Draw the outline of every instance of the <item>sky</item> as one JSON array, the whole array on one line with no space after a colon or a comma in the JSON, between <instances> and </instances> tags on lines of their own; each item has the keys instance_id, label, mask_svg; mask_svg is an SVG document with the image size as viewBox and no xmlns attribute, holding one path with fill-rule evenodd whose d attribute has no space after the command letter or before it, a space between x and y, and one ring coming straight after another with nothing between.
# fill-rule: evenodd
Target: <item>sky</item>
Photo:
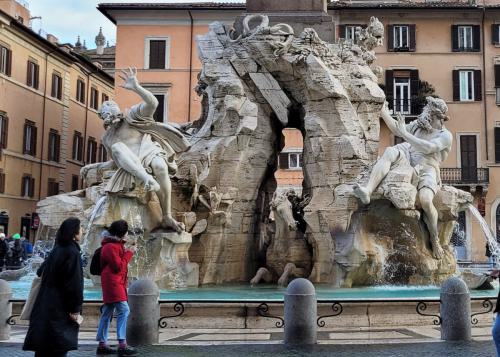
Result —
<instances>
[{"instance_id":1,"label":"sky","mask_svg":"<svg viewBox=\"0 0 500 357\"><path fill-rule=\"evenodd\" d=\"M86 40L87 48L95 48L95 37L99 31L99 27L103 27L103 33L112 46L115 44L116 36L115 25L97 10L96 8L99 3L173 3L200 2L244 2L244 0L168 0L161 1L152 0L24 0L28 2L32 17L41 15L42 19L34 19L32 28L36 31L40 29L57 37L61 43L75 43L78 35L81 37L81 41Z\"/></svg>"}]
</instances>

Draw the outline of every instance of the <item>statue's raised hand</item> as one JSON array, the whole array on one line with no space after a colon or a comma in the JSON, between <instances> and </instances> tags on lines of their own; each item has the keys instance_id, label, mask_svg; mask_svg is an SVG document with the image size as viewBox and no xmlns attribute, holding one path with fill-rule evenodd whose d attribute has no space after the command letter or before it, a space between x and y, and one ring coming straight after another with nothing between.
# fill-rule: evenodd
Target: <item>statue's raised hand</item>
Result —
<instances>
[{"instance_id":1,"label":"statue's raised hand","mask_svg":"<svg viewBox=\"0 0 500 357\"><path fill-rule=\"evenodd\" d=\"M121 86L121 87L126 89L133 90L137 89L140 85L137 79L137 71L136 67L132 68L129 67L127 71L123 70L121 71L122 73L119 77L124 80L124 82Z\"/></svg>"},{"instance_id":2,"label":"statue's raised hand","mask_svg":"<svg viewBox=\"0 0 500 357\"><path fill-rule=\"evenodd\" d=\"M395 126L396 134L400 137L406 140L407 133L406 126L406 122L404 117L399 113L397 113L397 119L395 122Z\"/></svg>"}]
</instances>

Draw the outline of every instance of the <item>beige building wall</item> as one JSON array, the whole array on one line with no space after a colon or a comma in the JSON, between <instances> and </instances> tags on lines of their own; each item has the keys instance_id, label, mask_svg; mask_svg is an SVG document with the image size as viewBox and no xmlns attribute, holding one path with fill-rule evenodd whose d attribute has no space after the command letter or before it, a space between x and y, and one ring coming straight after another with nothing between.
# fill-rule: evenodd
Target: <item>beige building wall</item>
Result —
<instances>
[{"instance_id":1,"label":"beige building wall","mask_svg":"<svg viewBox=\"0 0 500 357\"><path fill-rule=\"evenodd\" d=\"M5 190L0 195L0 223L8 217L8 234L21 232L21 220L29 221L36 208L36 202L48 196L49 179L55 180L59 185L59 192L72 192L72 175L78 175L87 158L80 162L73 162L71 158L73 141L73 131L78 130L85 135L85 144L88 136L96 137L98 144L104 130L95 110L90 108L88 83L99 90L99 104L101 100L101 94L105 93L112 99L114 91L113 79L85 60L64 51L40 37L4 13L0 11L0 45L9 49L12 55L11 75L0 73L0 113L8 118L8 134L7 147L1 150L0 161L0 168L5 176ZM25 120L33 121L37 129L36 150L35 155L24 154L23 145ZM49 134L51 129L56 130L60 136L60 145L59 162L49 161ZM38 89L27 86L27 67L28 59L38 65ZM76 76L84 77L88 91L85 105L76 102ZM22 178L25 174L34 178L33 197L21 197ZM63 79L61 100L52 97L52 75L56 71ZM28 229L30 240L34 238L36 231Z\"/></svg>"}]
</instances>

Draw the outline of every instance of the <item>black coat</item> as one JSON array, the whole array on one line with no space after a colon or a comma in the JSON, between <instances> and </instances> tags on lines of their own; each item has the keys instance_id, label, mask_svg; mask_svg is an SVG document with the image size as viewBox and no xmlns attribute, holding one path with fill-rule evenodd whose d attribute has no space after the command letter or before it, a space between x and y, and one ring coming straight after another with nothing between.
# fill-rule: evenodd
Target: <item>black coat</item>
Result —
<instances>
[{"instance_id":1,"label":"black coat","mask_svg":"<svg viewBox=\"0 0 500 357\"><path fill-rule=\"evenodd\" d=\"M22 350L64 352L77 349L79 325L68 317L70 313L81 312L83 300L83 276L80 249L77 243L72 242L67 246L55 245L49 256L39 269L37 273L42 279L40 290L32 310L29 327Z\"/></svg>"}]
</instances>

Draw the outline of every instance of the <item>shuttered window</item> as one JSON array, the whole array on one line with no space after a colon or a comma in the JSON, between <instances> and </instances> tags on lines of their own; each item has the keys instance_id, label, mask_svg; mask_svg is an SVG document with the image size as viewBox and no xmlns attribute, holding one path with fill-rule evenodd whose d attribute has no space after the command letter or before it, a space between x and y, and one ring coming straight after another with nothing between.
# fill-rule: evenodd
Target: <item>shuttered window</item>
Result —
<instances>
[{"instance_id":1,"label":"shuttered window","mask_svg":"<svg viewBox=\"0 0 500 357\"><path fill-rule=\"evenodd\" d=\"M102 92L102 96L101 103L103 103L107 101L109 101L109 96L107 94L103 93Z\"/></svg>"},{"instance_id":2,"label":"shuttered window","mask_svg":"<svg viewBox=\"0 0 500 357\"><path fill-rule=\"evenodd\" d=\"M147 53L146 63L149 69L165 69L169 67L168 59L169 45L169 41L167 37L163 39L148 39L147 44L146 55Z\"/></svg>"},{"instance_id":3,"label":"shuttered window","mask_svg":"<svg viewBox=\"0 0 500 357\"><path fill-rule=\"evenodd\" d=\"M4 170L0 170L0 193L5 193L5 185L6 177L4 172L2 171Z\"/></svg>"},{"instance_id":4,"label":"shuttered window","mask_svg":"<svg viewBox=\"0 0 500 357\"><path fill-rule=\"evenodd\" d=\"M6 47L0 45L0 72L8 76L11 76L12 54L12 51Z\"/></svg>"},{"instance_id":5,"label":"shuttered window","mask_svg":"<svg viewBox=\"0 0 500 357\"><path fill-rule=\"evenodd\" d=\"M419 77L419 71L415 69L416 70L386 70L386 81L385 88L386 98L389 105L389 109L394 113L399 113L407 115L418 115L420 110L419 107L418 95L420 82Z\"/></svg>"},{"instance_id":6,"label":"shuttered window","mask_svg":"<svg viewBox=\"0 0 500 357\"><path fill-rule=\"evenodd\" d=\"M30 60L27 63L27 86L37 89L39 88L39 65L34 62Z\"/></svg>"},{"instance_id":7,"label":"shuttered window","mask_svg":"<svg viewBox=\"0 0 500 357\"><path fill-rule=\"evenodd\" d=\"M59 182L58 182L53 178L49 178L48 181L47 196L51 196L59 194Z\"/></svg>"},{"instance_id":8,"label":"shuttered window","mask_svg":"<svg viewBox=\"0 0 500 357\"><path fill-rule=\"evenodd\" d=\"M99 93L97 89L93 87L91 88L90 99L90 105L92 109L97 110L98 108L99 103L98 100Z\"/></svg>"},{"instance_id":9,"label":"shuttered window","mask_svg":"<svg viewBox=\"0 0 500 357\"><path fill-rule=\"evenodd\" d=\"M107 152L105 146L102 144L100 144L99 147L99 160L100 162L104 162L108 161L107 158Z\"/></svg>"},{"instance_id":10,"label":"shuttered window","mask_svg":"<svg viewBox=\"0 0 500 357\"><path fill-rule=\"evenodd\" d=\"M97 143L95 139L96 138L90 137L88 138L87 147L87 163L93 163L97 162Z\"/></svg>"},{"instance_id":11,"label":"shuttered window","mask_svg":"<svg viewBox=\"0 0 500 357\"><path fill-rule=\"evenodd\" d=\"M82 79L78 79L77 82L76 99L81 103L85 103L85 83Z\"/></svg>"},{"instance_id":12,"label":"shuttered window","mask_svg":"<svg viewBox=\"0 0 500 357\"><path fill-rule=\"evenodd\" d=\"M500 163L500 127L495 127L494 130L495 148L495 163Z\"/></svg>"},{"instance_id":13,"label":"shuttered window","mask_svg":"<svg viewBox=\"0 0 500 357\"><path fill-rule=\"evenodd\" d=\"M60 100L62 99L62 78L59 74L55 73L52 74L52 79L51 96Z\"/></svg>"},{"instance_id":14,"label":"shuttered window","mask_svg":"<svg viewBox=\"0 0 500 357\"><path fill-rule=\"evenodd\" d=\"M405 52L410 51L412 52L416 50L416 25L399 25L388 25L388 51L401 52Z\"/></svg>"},{"instance_id":15,"label":"shuttered window","mask_svg":"<svg viewBox=\"0 0 500 357\"><path fill-rule=\"evenodd\" d=\"M77 175L72 175L71 187L72 191L75 191L79 189L79 176Z\"/></svg>"},{"instance_id":16,"label":"shuttered window","mask_svg":"<svg viewBox=\"0 0 500 357\"><path fill-rule=\"evenodd\" d=\"M28 155L35 156L36 154L37 138L37 127L36 127L34 122L27 120L26 121L24 126L23 145L23 153Z\"/></svg>"},{"instance_id":17,"label":"shuttered window","mask_svg":"<svg viewBox=\"0 0 500 357\"><path fill-rule=\"evenodd\" d=\"M74 133L73 140L72 155L72 159L78 161L83 161L83 138L81 133L76 131Z\"/></svg>"},{"instance_id":18,"label":"shuttered window","mask_svg":"<svg viewBox=\"0 0 500 357\"><path fill-rule=\"evenodd\" d=\"M481 70L454 70L452 75L453 79L453 101L482 101L482 87Z\"/></svg>"},{"instance_id":19,"label":"shuttered window","mask_svg":"<svg viewBox=\"0 0 500 357\"><path fill-rule=\"evenodd\" d=\"M1 113L0 114L0 148L4 149L7 148L8 134L8 118L5 114Z\"/></svg>"},{"instance_id":20,"label":"shuttered window","mask_svg":"<svg viewBox=\"0 0 500 357\"><path fill-rule=\"evenodd\" d=\"M35 179L31 177L32 176L27 174L22 177L21 188L21 196L24 197L28 197L32 198L34 197Z\"/></svg>"},{"instance_id":21,"label":"shuttered window","mask_svg":"<svg viewBox=\"0 0 500 357\"><path fill-rule=\"evenodd\" d=\"M302 169L303 165L303 154L300 152L283 152L279 154L278 161L279 168L282 169L298 170Z\"/></svg>"},{"instance_id":22,"label":"shuttered window","mask_svg":"<svg viewBox=\"0 0 500 357\"><path fill-rule=\"evenodd\" d=\"M59 162L60 158L60 136L57 130L51 129L50 128L49 136L48 161L52 161Z\"/></svg>"},{"instance_id":23,"label":"shuttered window","mask_svg":"<svg viewBox=\"0 0 500 357\"><path fill-rule=\"evenodd\" d=\"M161 123L165 122L165 95L154 95L158 101L158 106L153 116L155 121L157 122L161 122Z\"/></svg>"},{"instance_id":24,"label":"shuttered window","mask_svg":"<svg viewBox=\"0 0 500 357\"><path fill-rule=\"evenodd\" d=\"M477 52L481 50L480 42L481 40L480 29L479 25L451 25L452 45L452 52Z\"/></svg>"},{"instance_id":25,"label":"shuttered window","mask_svg":"<svg viewBox=\"0 0 500 357\"><path fill-rule=\"evenodd\" d=\"M493 24L491 25L492 43L494 45L499 45L500 43L500 24Z\"/></svg>"}]
</instances>

